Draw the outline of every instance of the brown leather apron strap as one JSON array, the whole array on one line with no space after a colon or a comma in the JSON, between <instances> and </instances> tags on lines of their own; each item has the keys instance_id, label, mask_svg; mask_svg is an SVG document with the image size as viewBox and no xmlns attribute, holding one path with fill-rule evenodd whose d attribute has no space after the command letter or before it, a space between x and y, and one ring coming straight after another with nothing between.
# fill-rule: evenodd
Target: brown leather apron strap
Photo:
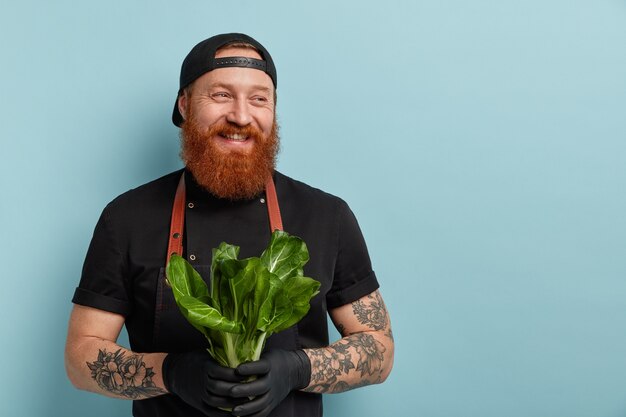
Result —
<instances>
[{"instance_id":1,"label":"brown leather apron strap","mask_svg":"<svg viewBox=\"0 0 626 417\"><path fill-rule=\"evenodd\" d=\"M277 195L273 179L270 175L266 182L266 188L265 193L266 195L268 212L270 225L270 232L272 233L276 230L283 230L283 226L282 221Z\"/></svg>"},{"instance_id":2,"label":"brown leather apron strap","mask_svg":"<svg viewBox=\"0 0 626 417\"><path fill-rule=\"evenodd\" d=\"M183 239L184 221L186 200L185 179L184 171L180 179L176 192L172 210L167 257L168 262L171 254L183 255ZM273 179L270 175L266 182L266 196L270 227L270 231L283 230L282 220L276 191Z\"/></svg>"},{"instance_id":3,"label":"brown leather apron strap","mask_svg":"<svg viewBox=\"0 0 626 417\"><path fill-rule=\"evenodd\" d=\"M183 171L177 189L173 205L171 221L167 257L168 262L171 254L177 254L182 256L183 252L183 235L184 221L186 197L185 186L185 176Z\"/></svg>"}]
</instances>

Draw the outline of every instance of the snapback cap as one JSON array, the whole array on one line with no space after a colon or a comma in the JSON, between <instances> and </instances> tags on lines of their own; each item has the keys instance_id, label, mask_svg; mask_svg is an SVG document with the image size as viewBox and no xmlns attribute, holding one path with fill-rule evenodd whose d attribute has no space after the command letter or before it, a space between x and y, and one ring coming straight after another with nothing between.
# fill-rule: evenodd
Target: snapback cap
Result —
<instances>
[{"instance_id":1,"label":"snapback cap","mask_svg":"<svg viewBox=\"0 0 626 417\"><path fill-rule=\"evenodd\" d=\"M181 68L179 90L174 105L172 120L175 125L179 127L184 120L178 109L177 101L184 88L204 74L217 68L226 67L240 67L257 69L263 71L271 77L275 89L277 86L277 79L276 70L272 59L269 53L261 44L251 37L247 35L239 33L229 33L214 36L203 41L194 46L184 60ZM257 49L263 60L245 57L231 57L215 58L215 54L217 50L229 44L240 42L248 43Z\"/></svg>"}]
</instances>

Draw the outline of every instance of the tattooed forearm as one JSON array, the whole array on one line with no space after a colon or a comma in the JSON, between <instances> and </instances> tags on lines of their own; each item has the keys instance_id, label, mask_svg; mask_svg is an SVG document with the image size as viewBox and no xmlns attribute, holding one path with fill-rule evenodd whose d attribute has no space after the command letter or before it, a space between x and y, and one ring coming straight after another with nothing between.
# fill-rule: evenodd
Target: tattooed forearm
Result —
<instances>
[{"instance_id":1,"label":"tattooed forearm","mask_svg":"<svg viewBox=\"0 0 626 417\"><path fill-rule=\"evenodd\" d=\"M376 331L385 330L388 326L388 315L380 293L377 291L353 303L352 306L353 312L360 323Z\"/></svg>"},{"instance_id":2,"label":"tattooed forearm","mask_svg":"<svg viewBox=\"0 0 626 417\"><path fill-rule=\"evenodd\" d=\"M305 350L311 361L311 381L305 391L320 393L337 393L363 386L383 382L389 374L393 366L394 350L394 343L389 316L379 291L375 291L355 301L331 311L331 317L333 321L343 338L328 347Z\"/></svg>"},{"instance_id":3,"label":"tattooed forearm","mask_svg":"<svg viewBox=\"0 0 626 417\"><path fill-rule=\"evenodd\" d=\"M166 391L156 386L151 378L155 375L152 367L147 367L143 360L143 355L131 354L127 357L125 352L120 349L114 352L110 352L100 349L97 360L93 362L87 362L87 365L91 371L91 376L98 384L100 388L110 393L123 397L133 399L138 399L150 397L166 393Z\"/></svg>"},{"instance_id":4,"label":"tattooed forearm","mask_svg":"<svg viewBox=\"0 0 626 417\"><path fill-rule=\"evenodd\" d=\"M311 382L306 391L320 393L341 392L362 386L382 382L386 349L384 345L371 334L367 333L358 333L340 340L327 348L306 350L311 360Z\"/></svg>"}]
</instances>

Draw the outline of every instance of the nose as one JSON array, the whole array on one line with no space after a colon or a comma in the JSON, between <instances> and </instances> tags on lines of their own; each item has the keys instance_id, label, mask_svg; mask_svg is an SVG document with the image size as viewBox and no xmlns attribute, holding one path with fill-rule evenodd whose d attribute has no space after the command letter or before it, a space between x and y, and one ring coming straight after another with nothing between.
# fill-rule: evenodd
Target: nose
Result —
<instances>
[{"instance_id":1,"label":"nose","mask_svg":"<svg viewBox=\"0 0 626 417\"><path fill-rule=\"evenodd\" d=\"M241 100L237 99L232 102L232 106L230 110L227 114L226 119L230 122L240 126L247 126L252 122L252 118L249 110L248 105L245 100Z\"/></svg>"}]
</instances>

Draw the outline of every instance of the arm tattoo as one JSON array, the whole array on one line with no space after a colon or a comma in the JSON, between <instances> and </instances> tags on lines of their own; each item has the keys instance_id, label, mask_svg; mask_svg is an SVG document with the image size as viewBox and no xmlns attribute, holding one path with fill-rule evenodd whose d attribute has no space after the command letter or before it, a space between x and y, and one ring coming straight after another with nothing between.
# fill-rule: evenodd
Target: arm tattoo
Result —
<instances>
[{"instance_id":1,"label":"arm tattoo","mask_svg":"<svg viewBox=\"0 0 626 417\"><path fill-rule=\"evenodd\" d=\"M354 344L359 357L358 363L356 369L361 371L361 377L370 376L374 376L381 373L382 370L383 354L386 350L384 346L379 342L370 334L359 334L357 339L359 343Z\"/></svg>"},{"instance_id":2,"label":"arm tattoo","mask_svg":"<svg viewBox=\"0 0 626 417\"><path fill-rule=\"evenodd\" d=\"M370 334L364 333L358 333L340 340L332 345L327 349L316 349L310 350L312 375L310 385L305 391L321 393L326 392L340 392L382 381L383 359L386 348ZM360 378L357 382L350 383L340 379L345 376L359 372Z\"/></svg>"},{"instance_id":3,"label":"arm tattoo","mask_svg":"<svg viewBox=\"0 0 626 417\"><path fill-rule=\"evenodd\" d=\"M328 347L306 350L311 360L311 380L309 385L304 391L320 393L336 393L384 381L390 371L393 360L393 336L388 314L382 298L379 292L375 291L351 304L352 312L360 325L360 331L350 333L343 322L333 321L343 338ZM392 349L387 352L388 346Z\"/></svg>"},{"instance_id":4,"label":"arm tattoo","mask_svg":"<svg viewBox=\"0 0 626 417\"><path fill-rule=\"evenodd\" d=\"M368 295L365 301L359 300L355 301L352 305L353 311L359 322L360 323L367 326L376 331L385 330L388 325L388 315L382 298L379 292L375 292L375 293Z\"/></svg>"},{"instance_id":5,"label":"arm tattoo","mask_svg":"<svg viewBox=\"0 0 626 417\"><path fill-rule=\"evenodd\" d=\"M100 349L97 360L91 363L87 362L87 365L91 371L91 376L98 384L100 388L111 393L128 398L135 399L150 397L166 393L166 391L156 386L151 378L155 375L151 367L146 367L142 355L133 354L128 357L124 356L126 354L119 349L115 352L108 352Z\"/></svg>"}]
</instances>

